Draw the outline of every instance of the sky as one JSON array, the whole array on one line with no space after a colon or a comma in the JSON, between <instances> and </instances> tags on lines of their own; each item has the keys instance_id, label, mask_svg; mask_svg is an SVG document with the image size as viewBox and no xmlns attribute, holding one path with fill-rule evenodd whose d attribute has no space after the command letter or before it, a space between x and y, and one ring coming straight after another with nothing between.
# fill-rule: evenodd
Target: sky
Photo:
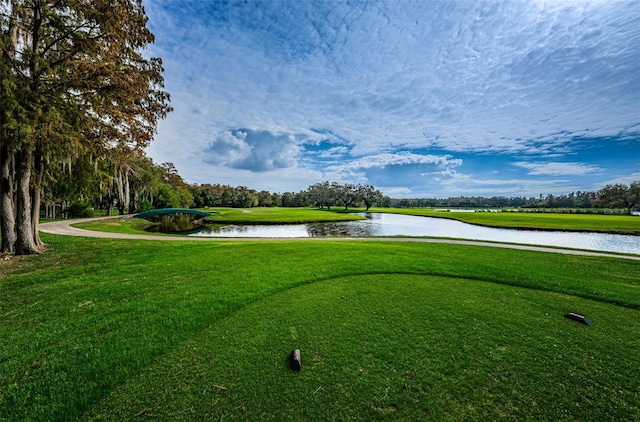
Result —
<instances>
[{"instance_id":1,"label":"sky","mask_svg":"<svg viewBox=\"0 0 640 422\"><path fill-rule=\"evenodd\" d=\"M297 192L322 181L373 185L393 198L473 196L533 196L598 190L608 184L640 181L640 1L592 0L495 0L285 1L143 0L155 41L144 54L163 58L165 83L174 110L158 127L158 132L147 153L158 163L172 162L187 183L237 185L272 192Z\"/></svg>"}]
</instances>

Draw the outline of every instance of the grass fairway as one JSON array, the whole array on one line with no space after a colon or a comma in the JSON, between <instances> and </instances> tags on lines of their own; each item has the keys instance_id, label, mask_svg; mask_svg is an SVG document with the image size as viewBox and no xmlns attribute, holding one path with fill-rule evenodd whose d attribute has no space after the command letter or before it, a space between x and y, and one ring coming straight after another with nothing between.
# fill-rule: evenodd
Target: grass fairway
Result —
<instances>
[{"instance_id":1,"label":"grass fairway","mask_svg":"<svg viewBox=\"0 0 640 422\"><path fill-rule=\"evenodd\" d=\"M161 236L165 234L161 233L155 232L147 232L144 230L154 224L144 219L133 218L126 216L121 218L114 218L91 221L82 222L74 224L74 226L86 230L107 232L112 233L135 234L153 234Z\"/></svg>"},{"instance_id":2,"label":"grass fairway","mask_svg":"<svg viewBox=\"0 0 640 422\"><path fill-rule=\"evenodd\" d=\"M515 418L542 420L583 419L606 420L617 414L624 419L638 417L637 390L620 388L640 373L637 368L631 374L625 360L609 360L611 354L633 355L635 349L629 340L637 334L637 326L619 327L617 320L633 318L634 311L568 296L454 278L429 276L375 275L344 277L291 289L249 306L202 332L122 386L89 413L93 417L125 419L138 409L148 416L171 420L233 419L262 420L446 420ZM562 318L567 309L588 309L591 316L598 320L598 326L586 327ZM298 374L287 370L286 356L296 347L302 350L303 370Z\"/></svg>"},{"instance_id":3,"label":"grass fairway","mask_svg":"<svg viewBox=\"0 0 640 422\"><path fill-rule=\"evenodd\" d=\"M314 222L326 222L343 221L365 219L362 217L346 213L337 213L338 207L331 211L319 209L305 208L257 207L255 208L242 209L230 208L208 208L203 211L215 213L214 217L208 217L207 220L216 223L253 224L300 224Z\"/></svg>"},{"instance_id":4,"label":"grass fairway","mask_svg":"<svg viewBox=\"0 0 640 422\"><path fill-rule=\"evenodd\" d=\"M576 256L472 246L392 242L174 242L91 239L43 235L51 250L45 254L1 263L0 271L0 420L128 420L152 417L159 420L248 419L301 420L439 419L640 420L640 352L637 334L640 330L640 262L625 259ZM302 351L303 371L294 374L285 367L288 353L296 347ZM595 323L589 328L562 317L567 312L583 313Z\"/></svg>"}]
</instances>

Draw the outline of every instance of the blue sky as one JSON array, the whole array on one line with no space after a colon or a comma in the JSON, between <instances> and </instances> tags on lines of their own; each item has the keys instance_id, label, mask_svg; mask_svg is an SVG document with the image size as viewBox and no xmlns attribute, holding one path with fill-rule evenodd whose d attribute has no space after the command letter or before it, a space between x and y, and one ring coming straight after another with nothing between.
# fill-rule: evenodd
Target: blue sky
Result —
<instances>
[{"instance_id":1,"label":"blue sky","mask_svg":"<svg viewBox=\"0 0 640 422\"><path fill-rule=\"evenodd\" d=\"M391 197L494 196L533 196L597 190L608 184L640 180L640 1L534 0L443 1L226 1L144 0L150 27L157 40L146 52L164 60L166 89L170 92L174 111L159 125L157 137L147 152L157 163L172 161L185 180L191 183L219 183L277 192L298 191L323 180L372 184Z\"/></svg>"}]
</instances>

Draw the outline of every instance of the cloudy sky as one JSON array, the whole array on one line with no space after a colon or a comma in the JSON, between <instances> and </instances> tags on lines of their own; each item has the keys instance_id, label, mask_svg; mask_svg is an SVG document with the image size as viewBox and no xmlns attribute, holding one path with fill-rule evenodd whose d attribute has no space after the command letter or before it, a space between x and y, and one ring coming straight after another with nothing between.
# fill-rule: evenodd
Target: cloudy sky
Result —
<instances>
[{"instance_id":1,"label":"cloudy sky","mask_svg":"<svg viewBox=\"0 0 640 422\"><path fill-rule=\"evenodd\" d=\"M533 196L599 189L607 184L640 180L640 1L534 0L325 1L297 0L280 1L144 0L156 42L146 53L164 59L166 89L170 92L174 111L158 127L158 134L148 153L158 163L172 161L185 180L191 183L219 183L275 192L298 191L323 180L372 184L391 197L443 197L463 195Z\"/></svg>"}]
</instances>

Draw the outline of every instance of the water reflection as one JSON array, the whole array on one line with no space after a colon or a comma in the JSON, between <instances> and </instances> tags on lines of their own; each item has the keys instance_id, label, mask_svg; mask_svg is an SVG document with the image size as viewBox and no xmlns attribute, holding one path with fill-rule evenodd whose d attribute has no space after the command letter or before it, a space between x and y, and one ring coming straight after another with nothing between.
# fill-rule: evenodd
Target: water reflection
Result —
<instances>
[{"instance_id":1,"label":"water reflection","mask_svg":"<svg viewBox=\"0 0 640 422\"><path fill-rule=\"evenodd\" d=\"M290 225L230 226L214 229L206 229L190 236L284 238L344 236L415 236L446 237L551 246L640 254L640 236L591 233L559 232L525 230L501 229L472 225L449 219L411 216L393 214L367 213L367 220L331 223L321 223Z\"/></svg>"},{"instance_id":2,"label":"water reflection","mask_svg":"<svg viewBox=\"0 0 640 422\"><path fill-rule=\"evenodd\" d=\"M328 223L317 223L307 224L306 227L309 237L349 236L356 237L382 235L381 230L373 224L367 221L352 221L348 222ZM352 224L356 222L360 224Z\"/></svg>"}]
</instances>

